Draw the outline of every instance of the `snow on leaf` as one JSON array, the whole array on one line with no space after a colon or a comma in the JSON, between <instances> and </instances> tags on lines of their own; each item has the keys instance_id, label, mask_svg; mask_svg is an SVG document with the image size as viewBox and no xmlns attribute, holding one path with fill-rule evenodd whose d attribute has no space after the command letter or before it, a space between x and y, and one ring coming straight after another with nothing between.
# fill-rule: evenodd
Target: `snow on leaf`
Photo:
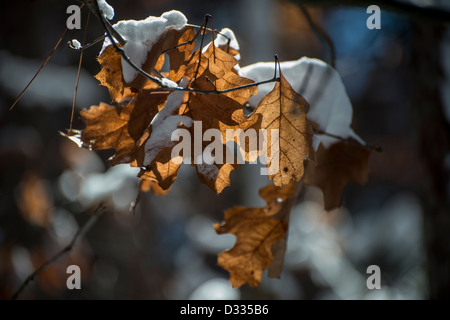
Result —
<instances>
[{"instance_id":1,"label":"snow on leaf","mask_svg":"<svg viewBox=\"0 0 450 320\"><path fill-rule=\"evenodd\" d=\"M352 120L353 109L349 98L338 72L326 63L320 60L304 57L295 61L282 62L280 67L284 75L293 88L306 99L310 106L310 111L308 114L308 119L318 124L320 130L332 134L345 138L352 138L363 144L365 144L361 139L350 127ZM273 76L275 66L273 62L260 62L239 69L240 75L258 81L269 79ZM258 103L267 93L271 91L274 85L270 83L259 86L258 94L249 100L249 104L255 107ZM319 136L321 142L327 147L336 142L336 139L328 136Z\"/></svg>"},{"instance_id":2,"label":"snow on leaf","mask_svg":"<svg viewBox=\"0 0 450 320\"><path fill-rule=\"evenodd\" d=\"M253 88L240 89L238 93L229 96L224 94L220 95L208 95L195 93L191 94L188 104L188 113L193 119L202 123L202 132L206 132L209 129L220 129L222 136L223 149L222 154L226 156L227 150L225 144L230 141L226 134L226 129L231 129L248 128L259 119L255 117L249 119L244 116L243 105L256 90ZM201 55L199 72L192 84L192 87L203 90L224 90L234 86L239 86L254 82L252 80L238 76L234 73L233 68L237 63L237 60L227 53L218 48L211 46L206 52ZM207 184L211 189L219 193L230 183L229 173L239 166L236 160L231 164L224 164L223 166L221 161L211 164L203 164L202 167L197 166L197 171L200 181ZM203 142L202 151L206 148L209 143ZM194 70L194 66L187 66L188 74L190 70ZM229 78L224 78L232 73L237 77ZM194 134L193 128L190 128L192 134Z\"/></svg>"},{"instance_id":3,"label":"snow on leaf","mask_svg":"<svg viewBox=\"0 0 450 320\"><path fill-rule=\"evenodd\" d=\"M85 109L81 111L81 116L86 126L81 135L81 141L95 150L110 149L115 149L116 152L113 158L113 164L122 163L129 163L133 162L132 153L135 147L136 142L140 139L150 122L158 111L158 107L166 101L168 93L156 93L151 90L144 90L138 97L131 97L129 102L121 104L118 106L112 106L102 103L98 106L93 106L88 110Z\"/></svg>"},{"instance_id":4,"label":"snow on leaf","mask_svg":"<svg viewBox=\"0 0 450 320\"><path fill-rule=\"evenodd\" d=\"M191 154L190 162L196 166L199 179L218 194L230 183L230 173L239 166L236 162L223 165L224 157L211 162L203 159L203 151L211 143L202 139L204 133L209 129L218 129L221 135L218 139L218 146L221 150L221 154L225 156L227 152L226 144L229 140L226 134L226 129L247 128L259 119L250 120L244 116L242 104L257 90L253 88L244 88L236 95L214 95L198 93L172 92L164 106L153 118L144 132L136 143L132 158L137 160L135 164L143 168L140 174L141 178L156 182L164 190L168 189L176 178L177 172L181 164L170 157L173 149L178 143L171 140L172 134L177 127L187 129L192 138L200 135L201 155L195 150ZM233 85L237 86L252 83L252 80L240 77L232 69L237 62L230 54L224 52L218 48L211 48L199 58L197 49L197 59L191 59L186 68L187 72L179 85L183 87L189 86L202 90L223 90ZM231 74L235 75L220 81L224 76ZM192 125L195 120L200 128Z\"/></svg>"},{"instance_id":5,"label":"snow on leaf","mask_svg":"<svg viewBox=\"0 0 450 320\"><path fill-rule=\"evenodd\" d=\"M108 4L105 0L98 0L98 2L99 8L104 15L108 20L112 20L115 14L114 9L113 7Z\"/></svg>"},{"instance_id":6,"label":"snow on leaf","mask_svg":"<svg viewBox=\"0 0 450 320\"><path fill-rule=\"evenodd\" d=\"M126 42L123 46L124 53L138 66L148 73L152 71L159 57L165 50L170 48L177 44L179 39L184 32L187 21L186 17L179 11L174 10L164 13L159 17L150 16L143 20L122 20L112 26L123 37ZM139 89L143 82L142 80L135 82L134 81L138 74L138 72L122 59L121 63L122 69L123 80L127 83ZM106 37L100 55L105 49L111 45L110 39Z\"/></svg>"}]
</instances>

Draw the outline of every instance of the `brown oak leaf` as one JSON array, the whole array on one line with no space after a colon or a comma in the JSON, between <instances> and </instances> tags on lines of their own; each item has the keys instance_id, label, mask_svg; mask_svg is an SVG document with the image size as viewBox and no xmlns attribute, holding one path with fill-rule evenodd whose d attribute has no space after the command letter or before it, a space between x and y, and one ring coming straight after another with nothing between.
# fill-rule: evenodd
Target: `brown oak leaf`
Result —
<instances>
[{"instance_id":1,"label":"brown oak leaf","mask_svg":"<svg viewBox=\"0 0 450 320\"><path fill-rule=\"evenodd\" d=\"M118 102L123 98L125 88L130 87L135 91L141 91L150 81L141 75L136 77L130 84L124 82L122 74L122 57L111 44L103 50L98 60L103 69L95 76L102 85L108 88L112 99ZM187 26L181 29L169 29L165 31L147 53L147 57L141 69L150 74L154 74L153 69L160 71L164 64L164 52L171 52L172 57L177 57L177 52L187 50L193 46L191 45L182 46L173 50L177 44L184 42L184 35L188 36L195 35L195 30ZM180 77L176 82L182 78ZM152 82L153 86L156 85ZM195 46L195 42L192 44Z\"/></svg>"},{"instance_id":2,"label":"brown oak leaf","mask_svg":"<svg viewBox=\"0 0 450 320\"><path fill-rule=\"evenodd\" d=\"M269 268L269 276L279 278L285 249L290 210L294 204L300 189L300 183L291 183L281 188L272 185L268 185L258 191L260 195L268 204L262 208L250 208L237 206L225 211L224 220L221 224L217 223L213 226L218 234L230 233L235 235L237 239L233 248L218 255L218 264L225 269L230 272L230 281L233 287L239 287L246 283L253 287L259 285L264 269Z\"/></svg>"},{"instance_id":3,"label":"brown oak leaf","mask_svg":"<svg viewBox=\"0 0 450 320\"><path fill-rule=\"evenodd\" d=\"M162 67L160 58L165 52L174 48L179 44L180 40L183 36L188 30L193 30L193 28L189 26L186 26L180 29L168 29L162 34L157 42L153 45L148 53L145 61L141 68L144 71L151 74L155 68L155 66ZM147 79L142 76L138 76L128 85L135 88L139 91L144 86L147 81Z\"/></svg>"},{"instance_id":4,"label":"brown oak leaf","mask_svg":"<svg viewBox=\"0 0 450 320\"><path fill-rule=\"evenodd\" d=\"M124 101L117 106L112 106L102 103L98 106L92 106L89 110L85 109L81 111L81 116L86 126L81 135L81 140L87 145L94 150L115 149L116 152L112 160L112 164L125 163L132 163L137 164L132 155L136 143L140 138L153 118L158 112L160 105L166 101L168 93L160 92L155 92L152 90L144 90L141 94L130 96L128 101Z\"/></svg>"},{"instance_id":5,"label":"brown oak leaf","mask_svg":"<svg viewBox=\"0 0 450 320\"><path fill-rule=\"evenodd\" d=\"M342 195L346 184L350 181L354 181L360 184L366 183L368 176L368 162L371 151L361 146L353 139L354 144L342 141L334 144L327 148L320 144L316 154L317 160L317 166L312 164L308 164L305 175L304 182L310 184L320 187L323 192L325 208L328 211L341 206Z\"/></svg>"},{"instance_id":6,"label":"brown oak leaf","mask_svg":"<svg viewBox=\"0 0 450 320\"><path fill-rule=\"evenodd\" d=\"M196 44L195 40L196 32L193 28L188 28L182 35L179 39L178 42L174 48L166 52L170 60L170 67L169 78L173 81L177 82L181 80L181 78L185 76L187 66L191 64L192 61L195 57L193 53Z\"/></svg>"},{"instance_id":7,"label":"brown oak leaf","mask_svg":"<svg viewBox=\"0 0 450 320\"><path fill-rule=\"evenodd\" d=\"M100 82L103 86L107 87L112 99L118 102L122 99L124 92L125 87L123 81L122 74L121 57L119 53L117 53L113 46L108 46L97 59L102 68L100 72L95 76Z\"/></svg>"},{"instance_id":8,"label":"brown oak leaf","mask_svg":"<svg viewBox=\"0 0 450 320\"><path fill-rule=\"evenodd\" d=\"M188 101L179 108L177 113L198 123L187 128L192 138L190 142L194 145L190 153L191 157L190 161L196 168L200 181L207 185L218 194L230 183L230 173L239 166L233 156L233 163L225 163L227 150L225 144L233 139L227 139L226 129L246 129L256 122L257 118L248 119L244 115L242 102L247 100L256 90L250 87L241 90L238 101L226 95L195 93L190 93ZM190 75L185 74L186 80L192 77L191 87L202 90L223 90L229 87L229 82L219 82L220 77L232 72L232 68L237 64L237 60L228 54L217 48L210 47L201 55L199 67L199 59L192 59L186 69ZM155 181L164 189L169 188L176 178L180 164L174 163L170 157L172 150L177 143L168 140L160 153L152 159L151 163L144 163L146 169L141 172L140 176L144 179ZM202 164L197 159L203 156L203 151L212 143L202 139L204 133L210 129L219 129L221 134L215 152L221 151L223 158L217 158L214 163L206 163L203 158ZM233 80L236 86L250 83L254 81L237 76ZM146 143L142 142L142 147L137 150L141 154L147 152L144 147ZM200 150L194 146L199 144L201 146ZM195 143L195 139L199 138L200 142ZM197 126L201 122L201 129ZM216 138L211 138L215 142Z\"/></svg>"},{"instance_id":9,"label":"brown oak leaf","mask_svg":"<svg viewBox=\"0 0 450 320\"><path fill-rule=\"evenodd\" d=\"M259 114L262 116L261 123L261 129L267 129L268 141L260 149L266 159L266 166L270 167L275 166L274 170L269 170L269 179L273 180L275 186L283 186L293 181L298 181L303 177L304 171L304 160L314 158L312 143L313 132L310 124L306 117L306 115L309 110L309 106L305 99L299 94L294 91L280 71L280 82L277 82L273 90L266 95L259 103L254 113L254 117ZM272 129L279 130L278 137L272 137Z\"/></svg>"}]
</instances>

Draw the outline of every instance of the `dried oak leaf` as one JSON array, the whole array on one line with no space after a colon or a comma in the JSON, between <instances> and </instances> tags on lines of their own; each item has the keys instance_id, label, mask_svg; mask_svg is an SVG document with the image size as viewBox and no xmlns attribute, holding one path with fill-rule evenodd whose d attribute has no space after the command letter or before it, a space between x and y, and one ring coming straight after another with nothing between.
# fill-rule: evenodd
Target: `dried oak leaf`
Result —
<instances>
[{"instance_id":1,"label":"dried oak leaf","mask_svg":"<svg viewBox=\"0 0 450 320\"><path fill-rule=\"evenodd\" d=\"M179 44L180 40L187 31L189 34L189 30L194 30L191 26L186 26L180 29L168 29L162 34L157 42L153 45L148 53L145 61L141 68L141 69L150 74L160 61L160 58L166 51L169 52ZM142 76L138 76L128 85L135 88L139 91L145 84L147 80ZM159 64L161 68L163 64Z\"/></svg>"},{"instance_id":2,"label":"dried oak leaf","mask_svg":"<svg viewBox=\"0 0 450 320\"><path fill-rule=\"evenodd\" d=\"M129 97L129 101L124 101L117 106L111 106L101 102L99 106L93 106L89 109L82 109L81 116L86 126L81 135L81 140L87 145L94 150L115 149L115 154L112 160L113 165L120 163L132 163L136 165L136 160L131 157L133 151L136 143L141 137L153 118L159 112L159 106L167 100L168 93L160 92L155 92L152 90L144 90L140 94Z\"/></svg>"},{"instance_id":3,"label":"dried oak leaf","mask_svg":"<svg viewBox=\"0 0 450 320\"><path fill-rule=\"evenodd\" d=\"M185 76L187 67L192 61L195 58L193 52L196 43L195 41L196 31L192 28L185 30L179 39L177 44L171 50L167 51L170 61L170 68L169 77L172 81L177 82L181 80Z\"/></svg>"},{"instance_id":4,"label":"dried oak leaf","mask_svg":"<svg viewBox=\"0 0 450 320\"><path fill-rule=\"evenodd\" d=\"M260 118L254 118L250 119L244 116L243 105L252 95L256 93L256 87L250 87L227 94L213 95L197 93L191 94L190 99L187 105L188 109L187 113L193 120L202 121L202 129L203 133L210 129L217 129L221 130L223 147L222 153L224 156L222 163L216 162L212 164L208 164L204 163L196 166L197 171L200 181L204 183L217 193L221 193L224 188L230 184L230 172L239 167L236 159L231 163L224 163L227 151L225 144L231 140L225 132L229 129L246 129L254 125ZM235 87L242 86L254 82L253 80L241 77L232 71L237 62L234 57L218 48L211 45L202 55L199 72L192 84L192 87L203 90L216 90L220 91ZM203 140L202 145L202 151L211 143ZM194 68L187 68L188 72ZM193 134L193 128L189 128ZM232 74L234 77L228 77Z\"/></svg>"},{"instance_id":5,"label":"dried oak leaf","mask_svg":"<svg viewBox=\"0 0 450 320\"><path fill-rule=\"evenodd\" d=\"M141 179L147 180L156 183L163 192L167 191L171 186L176 179L178 171L182 163L176 162L175 163L171 157L171 154L173 146L164 148L162 151L161 150L149 166L144 169L142 169L138 175Z\"/></svg>"},{"instance_id":6,"label":"dried oak leaf","mask_svg":"<svg viewBox=\"0 0 450 320\"><path fill-rule=\"evenodd\" d=\"M307 165L304 181L305 183L318 186L323 192L324 198L325 210L331 210L340 206L345 185L350 181L354 181L360 184L366 184L369 170L368 162L371 151L361 146L353 139L354 144L342 141L334 144L327 148L320 144L316 153L317 161L317 166L310 164Z\"/></svg>"},{"instance_id":7,"label":"dried oak leaf","mask_svg":"<svg viewBox=\"0 0 450 320\"><path fill-rule=\"evenodd\" d=\"M128 84L123 80L122 71L122 58L112 45L107 46L98 58L98 61L103 69L95 76L103 86L107 87L112 98L118 103L123 98L125 88L130 87L135 91L139 91L147 85L149 80L142 76L137 76L132 82ZM152 75L154 69L160 71L164 63L164 52L176 47L177 44L184 43L183 38L184 34L189 35L196 32L190 27L185 27L181 29L169 29L161 35L158 41L154 44L149 52L147 52L147 57L141 69ZM188 45L177 48L179 50L188 50L193 45ZM175 57L176 53L171 54ZM195 46L195 42L192 44Z\"/></svg>"},{"instance_id":8,"label":"dried oak leaf","mask_svg":"<svg viewBox=\"0 0 450 320\"><path fill-rule=\"evenodd\" d=\"M167 194L170 189L165 190L160 187L156 182L151 180L147 180L141 179L139 185L140 191L145 192L152 191L152 193L156 195L163 196Z\"/></svg>"},{"instance_id":9,"label":"dried oak leaf","mask_svg":"<svg viewBox=\"0 0 450 320\"><path fill-rule=\"evenodd\" d=\"M266 129L270 138L268 143L265 143L262 149L268 167L273 166L275 161L276 167L274 171L269 170L269 179L273 180L275 186L283 186L293 181L298 181L303 177L304 171L304 160L314 158L312 143L313 132L310 124L306 117L306 115L309 110L309 105L303 97L294 91L280 71L280 82L277 82L273 90L266 95L259 103L253 115L262 114L261 129ZM279 129L279 135L278 139L271 136L271 129ZM273 146L278 146L278 150L272 150Z\"/></svg>"},{"instance_id":10,"label":"dried oak leaf","mask_svg":"<svg viewBox=\"0 0 450 320\"><path fill-rule=\"evenodd\" d=\"M256 118L250 120L244 116L243 105L239 101L246 101L255 92L255 88L246 88L241 90L238 101L228 96L221 94L190 93L188 101L179 108L177 114L187 117L193 121L201 121L201 129L197 133L195 124L187 128L191 137L198 138L199 133L202 137L208 129L220 129L221 135L217 148L222 148L222 154L226 156L226 142L229 141L226 134L227 129L247 128L254 124ZM229 86L229 81L218 82L222 77L231 72L237 61L233 57L219 49L211 47L198 57L198 51L192 55L198 59L192 59L186 67L184 77L191 80L191 87L200 90L223 90ZM196 161L210 143L200 138L201 149L199 154L195 148L191 151L191 163L195 165L200 181L219 194L230 182L229 174L239 166L235 160L233 164L219 161L209 164L204 162L200 163ZM140 176L141 178L157 182L162 189L168 189L176 178L177 172L181 164L175 163L171 158L172 150L177 143L168 140L158 155L153 157L151 163L144 163L146 169L141 171ZM252 80L238 76L233 79L235 86L252 83ZM149 151L142 147L137 152L144 154ZM156 128L151 128L153 132ZM145 145L144 141L141 145Z\"/></svg>"},{"instance_id":11,"label":"dried oak leaf","mask_svg":"<svg viewBox=\"0 0 450 320\"><path fill-rule=\"evenodd\" d=\"M284 256L290 211L298 195L300 184L296 183L291 183L281 188L272 185L268 185L258 191L260 195L268 204L262 208L250 208L237 206L224 212L224 220L221 224L217 223L213 226L218 234L230 233L235 235L237 239L233 248L218 255L218 264L225 269L230 272L230 281L233 287L239 287L246 283L253 287L259 286L264 269L269 268L269 277L279 277Z\"/></svg>"},{"instance_id":12,"label":"dried oak leaf","mask_svg":"<svg viewBox=\"0 0 450 320\"><path fill-rule=\"evenodd\" d=\"M112 99L118 102L122 99L124 92L124 88L125 88L122 76L121 56L116 51L112 45L107 47L97 59L102 68L100 72L95 76L100 82L104 86L108 88L110 94Z\"/></svg>"}]
</instances>

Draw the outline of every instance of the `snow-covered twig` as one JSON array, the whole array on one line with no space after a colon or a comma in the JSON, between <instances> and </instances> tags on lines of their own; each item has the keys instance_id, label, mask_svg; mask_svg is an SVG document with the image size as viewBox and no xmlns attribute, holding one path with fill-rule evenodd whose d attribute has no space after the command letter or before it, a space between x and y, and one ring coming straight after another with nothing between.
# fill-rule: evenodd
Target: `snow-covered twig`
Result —
<instances>
[{"instance_id":1,"label":"snow-covered twig","mask_svg":"<svg viewBox=\"0 0 450 320\"><path fill-rule=\"evenodd\" d=\"M236 87L224 90L204 90L192 88L185 88L177 86L169 85L167 83L164 79L160 79L151 75L143 70L130 59L122 48L120 48L114 39L118 33L110 24L107 20L104 15L100 14L100 10L98 4L95 0L84 0L89 2L88 7L93 11L95 15L101 22L107 37L115 49L129 66L144 77L158 85L159 87L168 91L183 91L192 93L209 94L218 95L261 85L272 82L279 82L281 78L274 78L241 86ZM112 33L111 30L115 30ZM118 38L119 44L120 42Z\"/></svg>"}]
</instances>

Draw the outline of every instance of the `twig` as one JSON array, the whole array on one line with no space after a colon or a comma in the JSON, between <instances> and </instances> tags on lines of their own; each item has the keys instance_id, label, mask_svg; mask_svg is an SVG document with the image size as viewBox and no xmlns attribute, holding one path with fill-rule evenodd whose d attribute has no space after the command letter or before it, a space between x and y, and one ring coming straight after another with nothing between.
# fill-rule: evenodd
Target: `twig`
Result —
<instances>
[{"instance_id":1,"label":"twig","mask_svg":"<svg viewBox=\"0 0 450 320\"><path fill-rule=\"evenodd\" d=\"M67 26L59 38L59 39L45 60L36 73L27 85L20 94L14 101L9 110L12 110L17 103L21 98L35 79L39 74L48 62L53 54L54 52L57 48L68 30Z\"/></svg>"},{"instance_id":2,"label":"twig","mask_svg":"<svg viewBox=\"0 0 450 320\"><path fill-rule=\"evenodd\" d=\"M110 36L112 34L122 46L126 43L126 42L120 34L114 29L110 23L104 16L102 12L99 7L97 0L83 0L83 1L94 15L98 18L97 19L101 21L104 28Z\"/></svg>"},{"instance_id":3,"label":"twig","mask_svg":"<svg viewBox=\"0 0 450 320\"><path fill-rule=\"evenodd\" d=\"M70 121L69 132L73 131L72 130L72 126L73 122L74 112L76 104L78 89L80 75L81 71L81 67L83 58L84 49L84 45L86 41L87 30L88 28L90 17L91 12L89 10L83 37L82 43L82 47L80 55L79 63L77 72L77 76L75 89L73 101L71 116Z\"/></svg>"},{"instance_id":4,"label":"twig","mask_svg":"<svg viewBox=\"0 0 450 320\"><path fill-rule=\"evenodd\" d=\"M163 53L166 53L179 47L192 44L196 39L202 30L204 31L208 31L219 34L228 39L228 43L232 40L227 36L221 33L217 30L206 27L190 24L186 24L187 27L198 29L198 30L192 39L187 41L180 44L175 45L175 46L165 50Z\"/></svg>"},{"instance_id":5,"label":"twig","mask_svg":"<svg viewBox=\"0 0 450 320\"><path fill-rule=\"evenodd\" d=\"M383 151L381 147L382 146L376 145L362 144L355 140L350 138L345 138L317 129L312 129L315 134L325 135L339 140L347 143L355 145L360 147L379 152Z\"/></svg>"},{"instance_id":6,"label":"twig","mask_svg":"<svg viewBox=\"0 0 450 320\"><path fill-rule=\"evenodd\" d=\"M200 42L199 55L199 59L195 74L195 79L198 75L198 73L200 68L202 56L203 47L204 35L206 33L202 32L201 43ZM204 28L206 27L208 23L208 19L212 17L208 14L206 14L204 20L202 24L202 28ZM201 28L200 30L202 30Z\"/></svg>"},{"instance_id":7,"label":"twig","mask_svg":"<svg viewBox=\"0 0 450 320\"><path fill-rule=\"evenodd\" d=\"M42 265L26 278L17 291L12 295L11 300L16 300L29 283L35 279L39 274L49 266L68 253L75 247L80 239L89 231L99 218L103 215L106 208L101 202L92 215L86 223L77 232L70 243L63 249L51 258L42 264Z\"/></svg>"},{"instance_id":8,"label":"twig","mask_svg":"<svg viewBox=\"0 0 450 320\"><path fill-rule=\"evenodd\" d=\"M149 80L153 82L159 86L159 87L168 91L183 91L193 93L207 94L211 94L218 95L243 89L256 86L267 83L280 81L280 78L274 78L267 80L237 87L224 90L203 90L192 88L175 87L171 87L163 83L161 79L152 76L143 70L134 63L126 54L122 48L120 48L114 40L107 26L108 23L105 17L101 14L96 14L97 18L100 20L108 38L112 44L114 48L129 65L136 71L142 75ZM94 0L92 2L92 6L97 8L97 11L99 11L98 7L98 3ZM90 1L92 0L83 0L86 1Z\"/></svg>"},{"instance_id":9,"label":"twig","mask_svg":"<svg viewBox=\"0 0 450 320\"><path fill-rule=\"evenodd\" d=\"M336 58L335 53L335 49L334 45L332 41L328 35L312 18L309 12L304 5L300 4L299 5L299 6L308 23L313 31L321 41L325 43L328 48L330 57L330 64L334 69L335 67L335 62Z\"/></svg>"},{"instance_id":10,"label":"twig","mask_svg":"<svg viewBox=\"0 0 450 320\"><path fill-rule=\"evenodd\" d=\"M211 43L213 47L213 53L214 59L214 63L216 63L216 57L215 46L214 41L215 43L215 37L214 26L213 19L211 15L209 15L211 20L212 37L212 39Z\"/></svg>"},{"instance_id":11,"label":"twig","mask_svg":"<svg viewBox=\"0 0 450 320\"><path fill-rule=\"evenodd\" d=\"M71 49L78 51L85 50L104 40L106 38L106 34L104 34L93 41L87 44L83 45L79 47L74 47L71 40L70 40L68 44Z\"/></svg>"}]
</instances>

